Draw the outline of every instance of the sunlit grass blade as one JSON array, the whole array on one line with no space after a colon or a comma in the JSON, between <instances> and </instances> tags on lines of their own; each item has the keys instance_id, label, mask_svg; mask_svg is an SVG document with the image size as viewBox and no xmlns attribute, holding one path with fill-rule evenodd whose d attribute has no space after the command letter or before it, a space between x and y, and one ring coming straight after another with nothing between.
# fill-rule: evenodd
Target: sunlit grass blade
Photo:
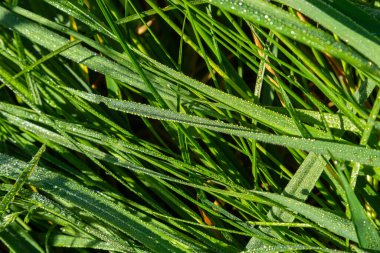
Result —
<instances>
[{"instance_id":1,"label":"sunlit grass blade","mask_svg":"<svg viewBox=\"0 0 380 253\"><path fill-rule=\"evenodd\" d=\"M265 192L260 192L254 191L253 193L267 198L275 203L280 206L284 207L294 213L297 213L301 215L320 226L327 229L332 232L345 238L347 238L358 243L358 239L353 223L347 219L341 217L334 214L330 212L325 211L319 208L314 207L302 202L295 200L294 199L276 194Z\"/></svg>"},{"instance_id":2,"label":"sunlit grass blade","mask_svg":"<svg viewBox=\"0 0 380 253\"><path fill-rule=\"evenodd\" d=\"M333 1L331 3L318 0L297 1L289 0L281 1L283 0L277 0L277 1L296 9L319 23L326 28L338 36L344 41L360 52L361 54L365 56L378 66L380 66L380 50L379 46L380 40L373 35L366 27L358 23L358 19L360 16L362 10L349 1L345 0ZM354 16L349 16L348 13L354 14L352 13L359 12L356 17ZM375 19L371 19L375 24L380 25L380 23Z\"/></svg>"},{"instance_id":3,"label":"sunlit grass blade","mask_svg":"<svg viewBox=\"0 0 380 253\"><path fill-rule=\"evenodd\" d=\"M50 247L67 248L84 248L99 249L108 251L119 252L129 252L131 251L121 248L117 248L105 242L102 242L95 239L79 237L77 236L71 236L63 234L54 234L49 236L48 244ZM146 252L142 250L141 250L135 249L136 252Z\"/></svg>"},{"instance_id":4,"label":"sunlit grass blade","mask_svg":"<svg viewBox=\"0 0 380 253\"><path fill-rule=\"evenodd\" d=\"M183 85L183 86L196 91L235 110L251 117L268 126L293 135L299 135L299 132L292 120L287 117L266 109L250 102L228 94L206 85L178 72L173 70L146 56L140 55L160 69L161 75L164 73L166 77L171 77ZM69 59L83 64L110 77L127 83L138 89L148 92L150 91L139 76L131 70L131 63L127 68L105 58L79 45L77 45L65 51L61 54ZM65 45L68 41L59 35L32 22L25 20L13 13L0 6L0 23L7 26L15 29L21 34L31 40L51 50L56 50ZM154 82L156 88L161 96L167 100L176 100L175 87L168 89L166 87ZM323 133L314 129L307 127L314 137L322 137ZM167 80L162 79L158 80L157 76L148 75L159 83L163 82L167 84ZM1 16L7 16L7 20L1 19Z\"/></svg>"},{"instance_id":5,"label":"sunlit grass blade","mask_svg":"<svg viewBox=\"0 0 380 253\"><path fill-rule=\"evenodd\" d=\"M323 31L305 23L287 13L287 12L263 0L229 1L211 0L211 3L221 8L229 11L246 19L285 35L320 50L342 59L356 66L364 71L369 72L380 77L380 67L376 65L377 63L371 62L341 42L336 41L332 36Z\"/></svg>"},{"instance_id":6,"label":"sunlit grass blade","mask_svg":"<svg viewBox=\"0 0 380 253\"><path fill-rule=\"evenodd\" d=\"M288 252L309 251L326 252L377 251L380 206L379 93L380 81L378 20L380 0L305 0L299 3L292 0L145 0L57 0L22 1L8 0L0 2L0 193L0 212L4 229L0 234L0 252L77 252L86 253L102 251L125 252ZM23 171L30 159L44 143L47 149L31 174ZM335 159L341 162L345 167L341 176L330 162ZM350 187L341 183L351 175Z\"/></svg>"},{"instance_id":7,"label":"sunlit grass blade","mask_svg":"<svg viewBox=\"0 0 380 253\"><path fill-rule=\"evenodd\" d=\"M301 201L305 201L308 197L313 189L320 176L323 171L323 167L326 166L326 162L320 156L313 153L310 153L306 158L299 168L295 174L286 186L282 194L285 196L294 198ZM273 221L290 222L294 222L295 216L277 207L273 207L268 214L268 218ZM258 247L256 246L263 243L253 237L247 245L247 249L253 249ZM271 228L262 228L267 232L271 232Z\"/></svg>"},{"instance_id":8,"label":"sunlit grass blade","mask_svg":"<svg viewBox=\"0 0 380 253\"><path fill-rule=\"evenodd\" d=\"M178 241L175 235L172 235L167 231L162 230L144 221L129 210L123 209L95 192L80 185L74 181L40 167L37 167L34 174L29 178L28 182L45 191L81 208L108 224L116 228L135 239L152 250L158 252L168 250L175 252L187 252L199 248L192 243L188 242ZM21 172L19 168L26 163L3 154L0 154L1 161L0 170L1 175L10 178L17 178Z\"/></svg>"},{"instance_id":9,"label":"sunlit grass blade","mask_svg":"<svg viewBox=\"0 0 380 253\"><path fill-rule=\"evenodd\" d=\"M112 38L116 37L110 32L108 28L103 25L101 21L100 21L91 13L84 10L85 6L79 6L77 3L69 1L59 0L44 0L44 1L53 6L65 12L69 13L75 18L79 20L94 29L106 34Z\"/></svg>"},{"instance_id":10,"label":"sunlit grass blade","mask_svg":"<svg viewBox=\"0 0 380 253\"><path fill-rule=\"evenodd\" d=\"M329 155L330 150L334 150L335 157L350 161L359 161L365 164L376 166L380 166L380 151L341 143L311 139L300 138L285 136L280 136L258 132L254 132L249 129L243 127L225 123L220 121L216 121L191 115L183 114L150 106L128 101L122 101L108 98L93 94L86 93L66 88L64 88L70 92L94 103L103 103L113 109L144 117L181 123L229 134L243 137L250 138L268 143L280 145L295 148L300 148L304 150L314 152L318 154Z\"/></svg>"},{"instance_id":11,"label":"sunlit grass blade","mask_svg":"<svg viewBox=\"0 0 380 253\"><path fill-rule=\"evenodd\" d=\"M9 205L17 194L20 189L21 189L35 169L42 155L46 148L44 144L38 151L32 159L23 170L22 172L17 179L13 187L2 199L0 203L0 216L3 217Z\"/></svg>"},{"instance_id":12,"label":"sunlit grass blade","mask_svg":"<svg viewBox=\"0 0 380 253\"><path fill-rule=\"evenodd\" d=\"M314 251L330 253L336 252L340 252L342 253L346 251L339 251L332 249L317 247L310 246L296 245L291 245L289 246L266 246L261 248L257 248L243 251L245 253L265 253L274 252L272 253L279 252L283 252L302 251Z\"/></svg>"}]
</instances>

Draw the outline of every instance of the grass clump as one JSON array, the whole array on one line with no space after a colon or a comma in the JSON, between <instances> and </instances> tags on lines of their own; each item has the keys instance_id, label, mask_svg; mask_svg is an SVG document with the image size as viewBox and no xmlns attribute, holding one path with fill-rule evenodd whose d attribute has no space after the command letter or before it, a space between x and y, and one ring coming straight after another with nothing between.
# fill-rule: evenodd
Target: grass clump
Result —
<instances>
[{"instance_id":1,"label":"grass clump","mask_svg":"<svg viewBox=\"0 0 380 253\"><path fill-rule=\"evenodd\" d=\"M327 1L201 0L185 1L49 0L27 1L7 0L0 4L0 128L1 230L1 251L20 252L94 252L106 250L112 252L235 252L321 251L380 251L380 200L378 181L380 177L379 121L380 99L380 66L379 1Z\"/></svg>"}]
</instances>

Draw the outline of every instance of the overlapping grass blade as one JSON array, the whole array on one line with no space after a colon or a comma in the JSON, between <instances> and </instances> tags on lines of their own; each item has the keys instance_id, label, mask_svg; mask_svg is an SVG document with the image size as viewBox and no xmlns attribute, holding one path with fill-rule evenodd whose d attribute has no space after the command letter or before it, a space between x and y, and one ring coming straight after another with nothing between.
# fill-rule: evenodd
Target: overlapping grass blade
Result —
<instances>
[{"instance_id":1,"label":"overlapping grass blade","mask_svg":"<svg viewBox=\"0 0 380 253\"><path fill-rule=\"evenodd\" d=\"M379 46L380 40L369 31L367 29L366 24L360 24L359 18L363 16L362 10L351 2L346 0L333 1L329 2L318 0L297 1L291 0L276 0L301 12L322 25L333 33L339 36L345 42L350 45L363 55L365 56L378 66L380 66L380 50ZM372 20L372 26L379 26L380 24L377 20L367 17ZM370 22L367 18L366 22Z\"/></svg>"},{"instance_id":2,"label":"overlapping grass blade","mask_svg":"<svg viewBox=\"0 0 380 253\"><path fill-rule=\"evenodd\" d=\"M75 18L79 20L95 30L96 30L109 36L110 37L115 39L115 37L113 33L109 31L109 29L95 16L92 13L85 11L83 6L81 6L74 2L62 0L44 0L44 1L60 10L64 12L69 13Z\"/></svg>"},{"instance_id":3,"label":"overlapping grass blade","mask_svg":"<svg viewBox=\"0 0 380 253\"><path fill-rule=\"evenodd\" d=\"M292 178L286 186L282 194L285 196L293 198L301 201L305 201L314 187L320 176L323 171L323 167L326 166L326 162L322 158L322 157L313 153L310 153L303 162L300 167ZM268 214L268 218L273 221L290 222L294 222L295 216L277 207L273 207ZM256 238L252 238L247 245L247 249L254 249L263 244L264 243ZM270 233L277 235L269 228L262 228L265 232Z\"/></svg>"},{"instance_id":4,"label":"overlapping grass blade","mask_svg":"<svg viewBox=\"0 0 380 253\"><path fill-rule=\"evenodd\" d=\"M267 192L262 192L254 191L253 193L260 196L267 198L282 207L284 207L294 213L297 213L305 217L315 223L321 227L325 228L334 233L348 239L353 241L358 242L358 238L353 224L352 222L346 219L329 212L323 210L293 199L291 198Z\"/></svg>"},{"instance_id":5,"label":"overlapping grass blade","mask_svg":"<svg viewBox=\"0 0 380 253\"><path fill-rule=\"evenodd\" d=\"M37 253L41 253L45 252L39 245L31 236L25 229L15 222L14 222L8 226L5 230L0 233L0 240L10 249L14 252L24 252Z\"/></svg>"},{"instance_id":6,"label":"overlapping grass blade","mask_svg":"<svg viewBox=\"0 0 380 253\"><path fill-rule=\"evenodd\" d=\"M364 249L371 250L380 251L380 236L378 231L376 227L372 222L367 215L365 210L360 203L358 199L341 170L346 168L342 165L338 165L338 172L342 184L346 194L348 203L352 218L353 223L355 227L356 232L360 247Z\"/></svg>"},{"instance_id":7,"label":"overlapping grass blade","mask_svg":"<svg viewBox=\"0 0 380 253\"><path fill-rule=\"evenodd\" d=\"M211 4L215 5L221 8L229 11L239 16L280 33L284 34L309 46L328 53L342 59L366 72L372 73L373 75L380 76L380 68L376 58L376 62L372 62L341 42L336 41L332 36L323 31L303 22L276 6L263 0L254 1L254 0L235 1L211 0Z\"/></svg>"},{"instance_id":8,"label":"overlapping grass blade","mask_svg":"<svg viewBox=\"0 0 380 253\"><path fill-rule=\"evenodd\" d=\"M128 249L128 251L122 248L116 248L115 246L111 245L106 242L102 242L98 240L89 238L85 238L76 236L71 236L63 234L53 234L49 236L48 246L52 247L67 248L67 249L72 248L76 248L99 249L107 251L118 252L130 252ZM146 252L146 251L135 249L136 252Z\"/></svg>"},{"instance_id":9,"label":"overlapping grass blade","mask_svg":"<svg viewBox=\"0 0 380 253\"><path fill-rule=\"evenodd\" d=\"M377 249L379 217L378 188L380 157L377 140L380 130L378 88L379 66L378 45L377 21L370 18L348 0L306 0L297 5L296 1L277 0L137 1L99 0L95 1L59 0L20 1L10 0L0 4L0 79L4 84L0 86L0 190L7 201L11 199L4 222L7 227L0 236L0 248L8 247L10 251L39 252L44 243L47 251L73 251L90 252L102 249L120 252L170 251L177 252L237 252L244 250L271 252L296 251L366 250ZM40 164L23 186L14 182L22 173L24 162L35 153L43 142L48 147ZM332 156L346 164L345 174L357 175L357 197L349 187L344 190L332 165L326 166ZM9 232L13 227L22 228L19 239ZM370 0L366 10L380 4L379 0ZM250 238L254 242L245 247Z\"/></svg>"},{"instance_id":10,"label":"overlapping grass blade","mask_svg":"<svg viewBox=\"0 0 380 253\"><path fill-rule=\"evenodd\" d=\"M5 213L8 208L8 207L15 197L20 189L21 189L26 182L37 165L42 155L46 148L44 144L38 151L32 159L23 170L22 172L17 179L13 187L2 199L0 203L0 215L3 219Z\"/></svg>"},{"instance_id":11,"label":"overlapping grass blade","mask_svg":"<svg viewBox=\"0 0 380 253\"><path fill-rule=\"evenodd\" d=\"M321 226L341 236L347 237L354 241L358 241L354 229L353 224L348 221L333 214L308 205L290 198L274 194L255 191L252 191L253 194L267 198L277 204L285 207L294 212L302 215ZM33 184L41 184L44 190L56 192L52 189L57 189L56 185L62 179L65 185L68 192L64 194L68 196L67 201L76 203L84 200L80 198L90 198L92 194L83 188L69 180L64 180L60 176L48 171L41 169L44 175L48 176L50 181L48 182L38 180ZM114 219L108 218L109 213L104 213L110 208L110 213L121 210L113 210L117 207L112 206L106 207L104 202L102 207L107 209L101 211L97 210L91 210L92 203L89 203L81 208L83 208L88 211L96 211L95 215L102 219L108 217L104 221L113 225L120 229L126 228L127 224L114 224ZM12 178L17 173L9 169L9 166L19 165L20 161L16 160L5 155L2 155L4 162L0 170L4 176L10 177ZM252 199L251 196L244 193L236 193L228 192L234 196L241 197L243 198ZM79 186L78 192L83 191L83 195L72 197L71 190L75 190ZM58 176L58 181L51 180ZM67 186L72 186L73 189L67 188ZM35 179L31 177L32 183L33 183ZM207 186L203 188L210 190ZM124 213L123 217L128 214ZM131 222L135 222L133 218ZM91 198L96 198L96 195Z\"/></svg>"},{"instance_id":12,"label":"overlapping grass blade","mask_svg":"<svg viewBox=\"0 0 380 253\"><path fill-rule=\"evenodd\" d=\"M122 101L108 98L93 94L73 90L66 88L71 93L94 103L103 103L110 108L132 114L155 119L176 122L229 134L257 140L268 143L294 148L300 148L307 151L329 156L329 150L333 151L335 157L349 161L357 161L361 163L376 166L380 165L380 151L372 149L334 142L294 137L273 135L259 132L254 132L249 129L243 127L212 120L191 115L188 115L158 108L129 101Z\"/></svg>"},{"instance_id":13,"label":"overlapping grass blade","mask_svg":"<svg viewBox=\"0 0 380 253\"><path fill-rule=\"evenodd\" d=\"M112 137L107 136L101 133L84 127L80 125L58 120L53 120L56 124L67 132L88 140L125 152L130 153L142 158L147 161L150 161L151 157L157 158L160 160L166 161L175 166L176 171L172 171L170 172L175 175L183 178L184 176L177 172L179 170L190 173L198 173L214 179L227 185L232 184L233 187L239 188L239 186L233 184L229 179L215 173L199 166L193 166L154 150L149 149ZM19 108L6 104L0 102L0 108L4 116L7 117L6 112L15 116L8 119L15 125L37 134L44 132L49 141L71 148L74 148L70 144L61 137L48 130L26 121L27 120L37 121L41 123L48 124L45 120L32 111ZM93 152L88 149L85 150L98 157L103 157L95 154L102 154L91 149ZM170 171L168 164L165 163L163 167L166 171Z\"/></svg>"},{"instance_id":14,"label":"overlapping grass blade","mask_svg":"<svg viewBox=\"0 0 380 253\"><path fill-rule=\"evenodd\" d=\"M265 253L274 252L272 253L279 252L283 252L302 251L314 251L331 253L336 252L336 253L340 252L342 253L346 251L339 251L332 249L317 247L310 246L296 245L291 245L289 246L266 246L261 248L257 248L250 250L246 250L241 253Z\"/></svg>"},{"instance_id":15,"label":"overlapping grass blade","mask_svg":"<svg viewBox=\"0 0 380 253\"><path fill-rule=\"evenodd\" d=\"M170 233L150 224L144 221L130 210L123 209L95 192L88 189L80 185L74 181L40 167L37 167L34 174L29 178L28 182L43 190L64 200L90 213L104 222L112 226L135 239L151 250L158 252L168 250L175 252L186 252L194 250L200 250L196 244L179 240L176 235L170 235ZM0 170L1 175L10 178L17 178L21 172L19 168L26 164L21 161L6 155L0 154L1 165Z\"/></svg>"},{"instance_id":16,"label":"overlapping grass blade","mask_svg":"<svg viewBox=\"0 0 380 253\"><path fill-rule=\"evenodd\" d=\"M192 79L157 62L151 59L147 59L164 73L169 76L180 82L182 86L201 93L208 97L225 105L236 111L241 112L272 128L294 135L301 135L295 125L289 118L254 104L205 85ZM60 54L71 60L82 63L93 69L109 76L113 78L127 83L143 91L150 92L138 75L134 71L130 64L127 68L105 58L86 49L79 45L77 45ZM68 41L59 35L48 30L34 23L22 18L0 6L0 24L14 29L30 40L43 46L51 50L56 50L65 45ZM168 89L158 84L162 82L167 84L167 81L152 75L147 75L151 79L155 87L163 98L175 101L176 99L175 88ZM313 128L307 127L314 137L319 137L328 136ZM185 103L187 97L182 97Z\"/></svg>"}]
</instances>

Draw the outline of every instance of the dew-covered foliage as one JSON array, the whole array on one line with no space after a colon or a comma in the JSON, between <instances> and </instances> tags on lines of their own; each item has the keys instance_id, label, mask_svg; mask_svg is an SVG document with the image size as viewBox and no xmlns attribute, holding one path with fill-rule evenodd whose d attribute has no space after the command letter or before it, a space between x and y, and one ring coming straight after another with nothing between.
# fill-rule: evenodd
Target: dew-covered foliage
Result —
<instances>
[{"instance_id":1,"label":"dew-covered foliage","mask_svg":"<svg viewBox=\"0 0 380 253\"><path fill-rule=\"evenodd\" d=\"M379 192L380 168L380 88L380 0L143 0L2 0L0 7L0 252L264 252L380 252L380 196Z\"/></svg>"}]
</instances>

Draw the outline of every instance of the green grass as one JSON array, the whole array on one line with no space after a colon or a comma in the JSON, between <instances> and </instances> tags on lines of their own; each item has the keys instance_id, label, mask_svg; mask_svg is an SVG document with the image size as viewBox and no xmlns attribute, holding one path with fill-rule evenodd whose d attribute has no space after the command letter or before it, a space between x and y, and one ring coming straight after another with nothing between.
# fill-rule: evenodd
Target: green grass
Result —
<instances>
[{"instance_id":1,"label":"green grass","mask_svg":"<svg viewBox=\"0 0 380 253\"><path fill-rule=\"evenodd\" d=\"M376 0L304 0L300 1L286 0L191 0L140 1L128 0L36 0L30 1L5 0L0 3L0 216L0 252L286 252L305 251L328 252L380 252L380 143L380 31L380 2Z\"/></svg>"}]
</instances>

